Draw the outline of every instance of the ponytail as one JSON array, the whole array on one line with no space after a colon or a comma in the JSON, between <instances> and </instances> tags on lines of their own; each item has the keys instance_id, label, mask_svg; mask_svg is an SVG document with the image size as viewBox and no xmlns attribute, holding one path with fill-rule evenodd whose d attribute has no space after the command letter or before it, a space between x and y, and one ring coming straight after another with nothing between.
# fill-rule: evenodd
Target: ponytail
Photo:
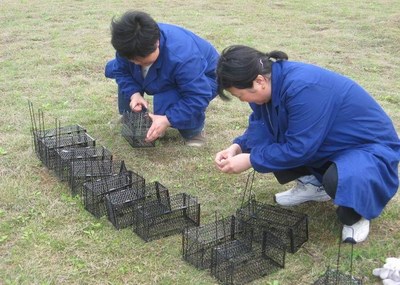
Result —
<instances>
[{"instance_id":1,"label":"ponytail","mask_svg":"<svg viewBox=\"0 0 400 285\"><path fill-rule=\"evenodd\" d=\"M275 50L265 54L268 59L269 60L274 62L279 61L288 60L288 55L284 52Z\"/></svg>"}]
</instances>

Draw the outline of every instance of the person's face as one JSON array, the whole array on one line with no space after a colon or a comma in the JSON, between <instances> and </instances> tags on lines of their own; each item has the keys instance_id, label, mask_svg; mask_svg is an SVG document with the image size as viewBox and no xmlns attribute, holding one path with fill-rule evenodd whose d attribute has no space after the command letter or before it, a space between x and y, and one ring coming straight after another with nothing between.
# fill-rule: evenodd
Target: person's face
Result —
<instances>
[{"instance_id":1,"label":"person's face","mask_svg":"<svg viewBox=\"0 0 400 285\"><path fill-rule=\"evenodd\" d=\"M157 42L157 46L156 50L147 56L145 57L135 57L134 59L130 60L128 61L130 61L137 65L144 67L148 66L152 64L156 61L158 57L160 52L159 49L159 42Z\"/></svg>"},{"instance_id":2,"label":"person's face","mask_svg":"<svg viewBox=\"0 0 400 285\"><path fill-rule=\"evenodd\" d=\"M234 87L228 88L226 90L241 101L244 102L253 103L261 105L267 103L271 100L271 86L270 79L259 74L253 82L253 87L245 89L239 89Z\"/></svg>"}]
</instances>

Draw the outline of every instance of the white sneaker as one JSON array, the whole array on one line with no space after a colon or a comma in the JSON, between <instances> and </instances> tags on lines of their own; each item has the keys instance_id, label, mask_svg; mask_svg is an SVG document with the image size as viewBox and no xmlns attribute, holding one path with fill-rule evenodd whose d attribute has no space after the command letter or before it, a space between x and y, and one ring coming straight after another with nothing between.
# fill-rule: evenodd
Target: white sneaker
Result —
<instances>
[{"instance_id":1,"label":"white sneaker","mask_svg":"<svg viewBox=\"0 0 400 285\"><path fill-rule=\"evenodd\" d=\"M366 218L360 218L362 219L351 226L344 225L343 227L342 234L342 240L343 242L352 243L354 244L359 243L365 241L369 233L370 223L370 221L365 219Z\"/></svg>"},{"instance_id":2,"label":"white sneaker","mask_svg":"<svg viewBox=\"0 0 400 285\"><path fill-rule=\"evenodd\" d=\"M330 200L331 198L325 191L324 186L316 186L310 183L303 184L300 180L296 180L297 184L292 188L286 191L279 193L275 194L274 201L280 205L285 206L291 206L298 205L305 202L310 201L316 201L321 202Z\"/></svg>"}]
</instances>

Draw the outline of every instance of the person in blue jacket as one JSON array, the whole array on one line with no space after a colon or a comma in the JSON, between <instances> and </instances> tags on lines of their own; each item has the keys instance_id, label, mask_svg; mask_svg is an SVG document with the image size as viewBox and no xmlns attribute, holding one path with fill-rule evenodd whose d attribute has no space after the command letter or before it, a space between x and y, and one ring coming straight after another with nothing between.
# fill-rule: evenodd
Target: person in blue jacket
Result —
<instances>
[{"instance_id":1,"label":"person in blue jacket","mask_svg":"<svg viewBox=\"0 0 400 285\"><path fill-rule=\"evenodd\" d=\"M144 94L153 96L153 113L149 113L152 120L152 124L147 134L146 140L150 142L155 140L164 134L167 128L172 127L178 129L181 135L189 146L202 146L205 142L204 128L205 122L205 112L210 102L217 94L217 87L215 70L219 55L217 51L209 42L190 31L181 27L169 24L158 23L147 13L140 11L127 11L118 19L113 18L111 24L112 44L116 51L116 57L107 63L105 70L106 77L115 79L118 86L118 107L121 114L127 111L139 112L149 108L149 102L144 99Z\"/></svg>"},{"instance_id":2,"label":"person in blue jacket","mask_svg":"<svg viewBox=\"0 0 400 285\"><path fill-rule=\"evenodd\" d=\"M308 201L326 201L332 198L337 206L337 215L343 226L342 241L356 243L364 241L369 233L370 221L380 215L385 206L397 191L399 186L398 167L400 156L400 141L390 118L372 97L355 82L344 76L317 66L288 60L287 54L281 51L264 53L247 46L235 45L227 48L221 53L217 68L218 93L222 99L230 99L225 90L242 101L249 103L252 111L246 131L234 140L232 145L216 154L215 163L219 170L226 173L240 173L250 168L262 173L273 173L281 184L301 178L292 189L275 195L275 199L278 204L286 206L296 205ZM318 180L313 185L312 180Z\"/></svg>"}]
</instances>

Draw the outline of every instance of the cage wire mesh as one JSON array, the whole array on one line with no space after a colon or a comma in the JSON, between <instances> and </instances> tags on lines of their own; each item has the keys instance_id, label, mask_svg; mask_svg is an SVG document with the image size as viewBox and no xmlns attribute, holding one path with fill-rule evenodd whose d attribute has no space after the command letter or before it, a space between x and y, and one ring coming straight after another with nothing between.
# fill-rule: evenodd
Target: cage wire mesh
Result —
<instances>
[{"instance_id":1,"label":"cage wire mesh","mask_svg":"<svg viewBox=\"0 0 400 285\"><path fill-rule=\"evenodd\" d=\"M244 193L241 206L237 209L236 213L239 229L243 223L252 225L254 229L254 240L261 242L263 233L266 230L271 232L281 239L285 244L288 252L295 253L308 239L308 216L305 214L297 212L277 206L261 203L257 201L251 193L251 188L254 178L254 171L249 174ZM245 202L247 190L250 193L247 201Z\"/></svg>"},{"instance_id":2,"label":"cage wire mesh","mask_svg":"<svg viewBox=\"0 0 400 285\"><path fill-rule=\"evenodd\" d=\"M247 223L248 229L240 233L240 238L228 241L212 248L211 267L211 274L223 284L246 284L262 277L273 273L285 266L285 262L286 248L284 243L277 237L269 231L263 231L262 243L254 242L252 232L253 226Z\"/></svg>"},{"instance_id":3,"label":"cage wire mesh","mask_svg":"<svg viewBox=\"0 0 400 285\"><path fill-rule=\"evenodd\" d=\"M362 285L362 280L359 279L354 277L350 274L348 274L338 271L334 269L327 268L327 269L323 276L322 276L312 285Z\"/></svg>"},{"instance_id":4,"label":"cage wire mesh","mask_svg":"<svg viewBox=\"0 0 400 285\"><path fill-rule=\"evenodd\" d=\"M146 199L148 200L155 199L165 200L169 197L169 193L167 188L157 181L145 185L144 189L136 189L132 187L120 191L108 193L106 196L107 213L109 221L113 224L116 229L120 229L125 228L132 225L134 220L133 213L134 205L137 203Z\"/></svg>"},{"instance_id":5,"label":"cage wire mesh","mask_svg":"<svg viewBox=\"0 0 400 285\"><path fill-rule=\"evenodd\" d=\"M145 195L144 189L137 189L129 187L118 191L109 193L104 197L106 197L107 215L109 221L113 224L116 229L122 229L132 225L133 221L133 207L134 203L143 199L144 199Z\"/></svg>"},{"instance_id":6,"label":"cage wire mesh","mask_svg":"<svg viewBox=\"0 0 400 285\"><path fill-rule=\"evenodd\" d=\"M49 170L54 170L56 165L56 150L66 147L80 147L95 146L95 141L88 133L84 132L85 133L76 133L60 135L56 135L55 137L46 137L39 141L42 150L44 150L44 163Z\"/></svg>"},{"instance_id":7,"label":"cage wire mesh","mask_svg":"<svg viewBox=\"0 0 400 285\"><path fill-rule=\"evenodd\" d=\"M210 223L196 227L186 228L182 233L182 256L185 261L199 269L209 269L211 265L211 252L214 247L225 242L230 241L235 239L237 232L235 217L233 216L217 219L215 217L215 222Z\"/></svg>"},{"instance_id":8,"label":"cage wire mesh","mask_svg":"<svg viewBox=\"0 0 400 285\"><path fill-rule=\"evenodd\" d=\"M83 188L83 183L97 180L103 177L112 176L115 174L123 173L128 171L126 168L124 161L104 160L73 160L70 164L70 174L68 175L69 179L68 182L70 187L71 193L73 196L77 195L82 196Z\"/></svg>"},{"instance_id":9,"label":"cage wire mesh","mask_svg":"<svg viewBox=\"0 0 400 285\"><path fill-rule=\"evenodd\" d=\"M30 101L28 101L31 123L31 131L35 152L40 161L49 169L53 170L55 166L55 159L56 149L61 148L74 146L75 147L79 147L95 145L95 141L91 136L87 134L86 129L79 125L61 126L59 121L55 118L55 127L49 129L45 127L44 113L39 109L37 115L34 110L33 105Z\"/></svg>"},{"instance_id":10,"label":"cage wire mesh","mask_svg":"<svg viewBox=\"0 0 400 285\"><path fill-rule=\"evenodd\" d=\"M133 231L146 242L175 234L180 233L187 227L199 226L200 222L200 205L198 202L197 198L185 193L180 193L175 195L166 197L160 197L156 199L147 199L141 203L134 204L134 211L133 215L134 219L133 224Z\"/></svg>"},{"instance_id":11,"label":"cage wire mesh","mask_svg":"<svg viewBox=\"0 0 400 285\"><path fill-rule=\"evenodd\" d=\"M93 215L98 218L102 216L107 214L106 202L105 197L108 193L115 193L129 188L144 192L145 183L145 179L138 174L132 171L128 171L117 174L111 176L103 177L97 180L85 182L83 185L83 202L85 209Z\"/></svg>"},{"instance_id":12,"label":"cage wire mesh","mask_svg":"<svg viewBox=\"0 0 400 285\"><path fill-rule=\"evenodd\" d=\"M147 110L143 110L142 112L124 112L122 117L122 121L121 134L129 143L132 147L136 148L147 147L154 147L156 142L146 142L145 139L148 131L152 123L152 121L148 114Z\"/></svg>"},{"instance_id":13,"label":"cage wire mesh","mask_svg":"<svg viewBox=\"0 0 400 285\"><path fill-rule=\"evenodd\" d=\"M260 241L262 237L262 232L265 230L269 230L284 241L289 252L294 253L308 240L308 219L307 215L279 207L258 202L254 199L251 199L241 208L237 210L236 214L240 228L242 223L249 223L253 225L255 233L255 239Z\"/></svg>"},{"instance_id":14,"label":"cage wire mesh","mask_svg":"<svg viewBox=\"0 0 400 285\"><path fill-rule=\"evenodd\" d=\"M45 129L44 114L42 110L38 109L36 114L32 102L28 100L28 104L31 122L31 127L30 129L32 137L34 150L39 159L42 160L41 149L40 151L40 146L38 142L45 137L56 137L57 132L57 128ZM58 130L59 134L68 134L76 132L86 132L86 129L78 125L73 125L71 126L65 126Z\"/></svg>"},{"instance_id":15,"label":"cage wire mesh","mask_svg":"<svg viewBox=\"0 0 400 285\"><path fill-rule=\"evenodd\" d=\"M109 150L104 147L92 146L86 147L71 147L61 148L56 150L55 168L54 170L56 174L61 181L65 181L69 179L70 169L72 161L77 160L113 160L113 155Z\"/></svg>"},{"instance_id":16,"label":"cage wire mesh","mask_svg":"<svg viewBox=\"0 0 400 285\"><path fill-rule=\"evenodd\" d=\"M313 285L362 285L363 283L361 279L353 276L353 259L354 243L342 243L350 246L349 270L343 269L347 267L341 263L343 259L341 250L342 244L341 237L339 234L338 250L336 264L336 269L333 269L328 266L325 272L318 280L313 283Z\"/></svg>"}]
</instances>

